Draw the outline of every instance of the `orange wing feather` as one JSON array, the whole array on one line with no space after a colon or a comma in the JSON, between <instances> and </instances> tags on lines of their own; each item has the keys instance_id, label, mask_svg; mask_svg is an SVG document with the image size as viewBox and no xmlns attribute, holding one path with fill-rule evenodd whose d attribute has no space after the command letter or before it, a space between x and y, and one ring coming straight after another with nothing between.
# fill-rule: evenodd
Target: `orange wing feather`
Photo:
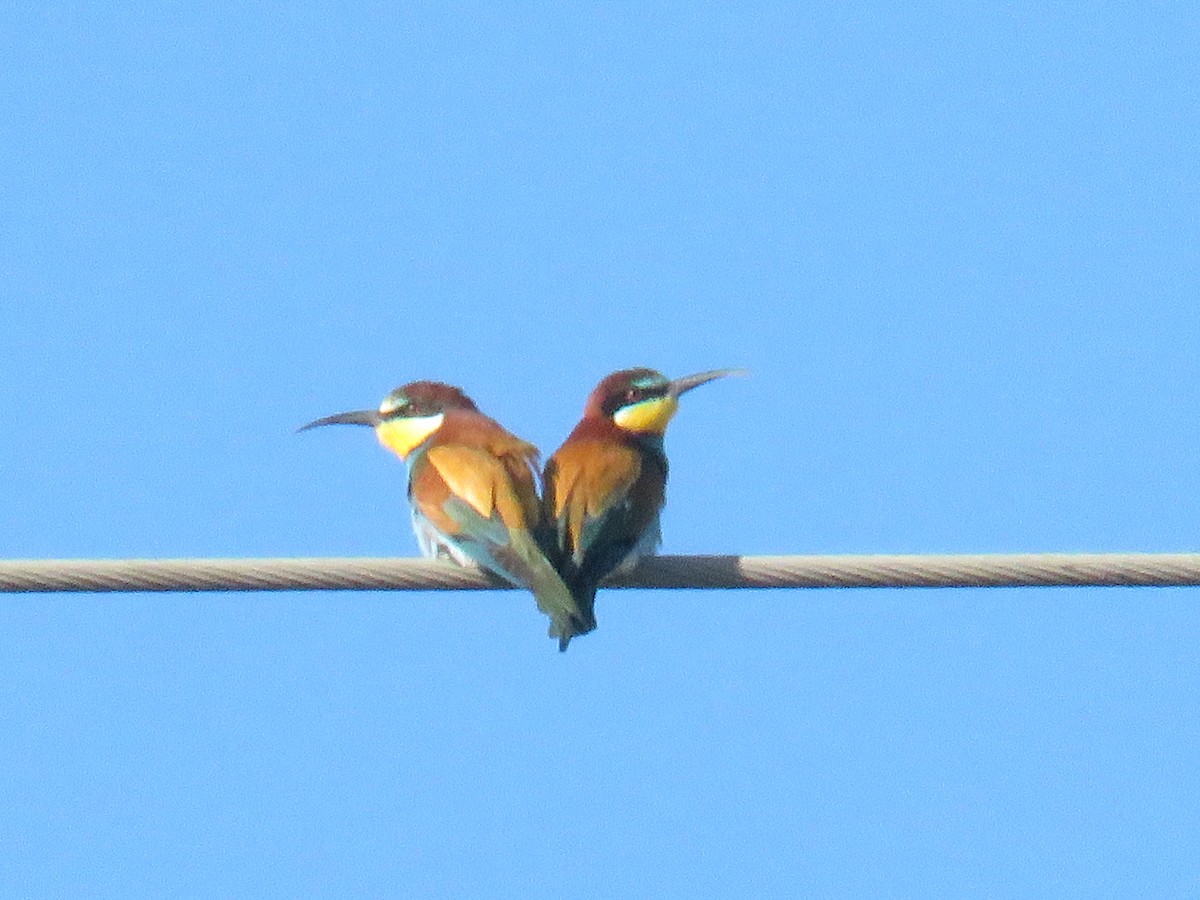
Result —
<instances>
[{"instance_id":1,"label":"orange wing feather","mask_svg":"<svg viewBox=\"0 0 1200 900\"><path fill-rule=\"evenodd\" d=\"M539 508L533 470L537 460L537 449L508 432L491 419L479 414L450 413L426 452L413 461L410 485L412 500L437 528L447 534L457 534L458 526L444 511L444 503L452 495L460 498L486 519L497 513L508 528L528 531L539 519Z\"/></svg>"},{"instance_id":2,"label":"orange wing feather","mask_svg":"<svg viewBox=\"0 0 1200 900\"><path fill-rule=\"evenodd\" d=\"M584 528L588 521L601 515L631 490L641 474L641 459L638 451L623 445L595 440L579 440L565 444L552 459L554 471L553 517L561 526L564 522L567 540L564 548L572 555L579 555Z\"/></svg>"}]
</instances>

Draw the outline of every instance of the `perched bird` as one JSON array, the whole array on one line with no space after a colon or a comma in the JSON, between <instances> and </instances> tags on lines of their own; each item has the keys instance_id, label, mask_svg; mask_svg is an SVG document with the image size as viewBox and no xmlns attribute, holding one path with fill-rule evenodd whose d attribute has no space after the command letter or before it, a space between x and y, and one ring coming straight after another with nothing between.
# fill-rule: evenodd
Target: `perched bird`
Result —
<instances>
[{"instance_id":1,"label":"perched bird","mask_svg":"<svg viewBox=\"0 0 1200 900\"><path fill-rule=\"evenodd\" d=\"M409 464L408 496L412 507L413 526L423 555L433 558L448 558L462 565L477 564L515 585L532 590L540 610L551 618L550 635L558 638L563 651L573 635L583 632L585 619L571 593L533 536L541 517L537 486L538 450L480 412L474 402L458 388L438 382L417 381L395 389L384 400L378 409L340 413L307 423L300 430L334 424L371 425L380 443Z\"/></svg>"},{"instance_id":2,"label":"perched bird","mask_svg":"<svg viewBox=\"0 0 1200 900\"><path fill-rule=\"evenodd\" d=\"M594 599L599 582L616 569L630 566L643 556L654 554L661 539L659 517L665 498L668 465L663 446L664 433L678 406L678 396L700 385L741 370L715 370L671 380L653 369L636 368L613 373L602 380L589 396L580 422L548 461L544 473L544 545L573 593L587 631L595 627Z\"/></svg>"}]
</instances>

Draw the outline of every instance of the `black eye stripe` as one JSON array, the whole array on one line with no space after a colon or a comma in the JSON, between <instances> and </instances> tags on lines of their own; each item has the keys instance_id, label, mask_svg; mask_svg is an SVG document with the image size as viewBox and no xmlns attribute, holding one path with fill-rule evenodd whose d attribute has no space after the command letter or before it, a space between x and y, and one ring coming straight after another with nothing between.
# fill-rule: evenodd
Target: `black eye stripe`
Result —
<instances>
[{"instance_id":1,"label":"black eye stripe","mask_svg":"<svg viewBox=\"0 0 1200 900\"><path fill-rule=\"evenodd\" d=\"M610 416L620 409L647 400L665 396L669 390L668 384L643 387L628 387L617 393L612 394L603 406L605 414Z\"/></svg>"},{"instance_id":2,"label":"black eye stripe","mask_svg":"<svg viewBox=\"0 0 1200 900\"><path fill-rule=\"evenodd\" d=\"M439 410L432 404L417 401L407 400L390 409L383 417L388 419L397 418L422 417L436 414Z\"/></svg>"}]
</instances>

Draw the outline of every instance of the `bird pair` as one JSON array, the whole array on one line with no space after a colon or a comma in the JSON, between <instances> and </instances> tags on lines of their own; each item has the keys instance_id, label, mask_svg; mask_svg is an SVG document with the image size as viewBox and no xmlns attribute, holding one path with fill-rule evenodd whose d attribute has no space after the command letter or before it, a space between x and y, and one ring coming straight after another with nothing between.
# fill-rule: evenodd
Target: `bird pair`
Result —
<instances>
[{"instance_id":1,"label":"bird pair","mask_svg":"<svg viewBox=\"0 0 1200 900\"><path fill-rule=\"evenodd\" d=\"M614 372L599 383L587 400L582 419L546 464L539 498L538 450L486 416L459 388L438 382L417 381L393 390L377 409L340 413L310 422L299 430L337 423L372 426L381 444L408 463L413 525L423 555L481 566L510 583L531 589L540 610L551 618L549 633L564 651L572 637L595 629L594 602L597 586L611 572L655 551L660 540L659 515L664 502L668 467L662 438L683 393L736 370L709 371L672 380L647 367Z\"/></svg>"}]
</instances>

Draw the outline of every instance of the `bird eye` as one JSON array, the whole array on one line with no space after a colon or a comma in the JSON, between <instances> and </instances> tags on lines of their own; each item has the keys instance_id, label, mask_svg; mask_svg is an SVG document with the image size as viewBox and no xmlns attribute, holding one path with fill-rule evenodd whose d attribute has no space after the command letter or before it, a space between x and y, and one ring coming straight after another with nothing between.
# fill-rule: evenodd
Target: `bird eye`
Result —
<instances>
[{"instance_id":1,"label":"bird eye","mask_svg":"<svg viewBox=\"0 0 1200 900\"><path fill-rule=\"evenodd\" d=\"M404 400L384 404L386 407L380 410L382 415L389 418L403 417L408 416L412 401Z\"/></svg>"}]
</instances>

